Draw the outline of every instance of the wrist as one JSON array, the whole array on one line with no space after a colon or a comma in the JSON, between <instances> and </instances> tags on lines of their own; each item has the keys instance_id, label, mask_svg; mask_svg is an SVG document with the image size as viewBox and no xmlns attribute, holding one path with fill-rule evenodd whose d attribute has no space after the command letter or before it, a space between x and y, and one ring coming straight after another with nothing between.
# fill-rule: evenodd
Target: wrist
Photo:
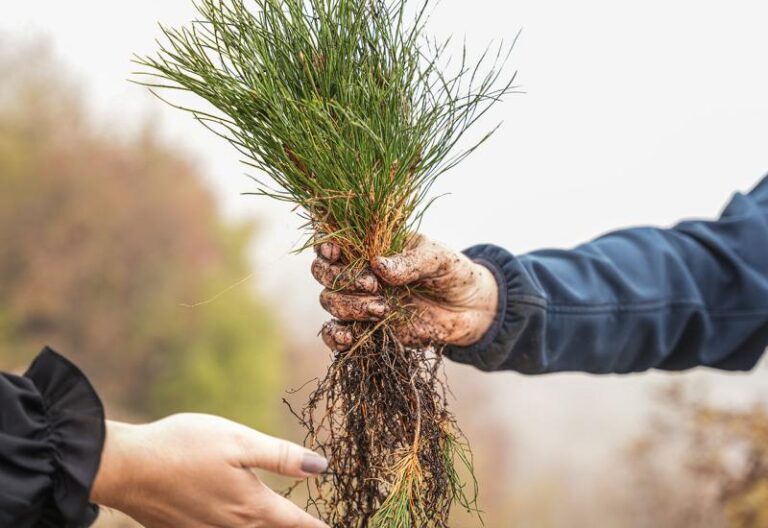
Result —
<instances>
[{"instance_id":1,"label":"wrist","mask_svg":"<svg viewBox=\"0 0 768 528\"><path fill-rule=\"evenodd\" d=\"M497 316L499 305L499 287L496 278L491 270L481 263L476 263L480 274L480 302L478 310L479 315L475 342L480 340L486 334L493 324Z\"/></svg>"},{"instance_id":2,"label":"wrist","mask_svg":"<svg viewBox=\"0 0 768 528\"><path fill-rule=\"evenodd\" d=\"M492 327L496 319L498 311L499 297L498 284L493 272L481 263L475 262L475 271L477 278L475 285L475 292L472 305L473 310L472 325L471 330L460 340L462 342L450 343L459 346L470 346L480 341L483 337Z\"/></svg>"},{"instance_id":3,"label":"wrist","mask_svg":"<svg viewBox=\"0 0 768 528\"><path fill-rule=\"evenodd\" d=\"M130 453L132 440L138 426L112 421L106 421L106 437L102 454L100 467L93 484L91 492L91 501L97 504L121 510L121 505L130 494L133 472L137 469L131 461Z\"/></svg>"}]
</instances>

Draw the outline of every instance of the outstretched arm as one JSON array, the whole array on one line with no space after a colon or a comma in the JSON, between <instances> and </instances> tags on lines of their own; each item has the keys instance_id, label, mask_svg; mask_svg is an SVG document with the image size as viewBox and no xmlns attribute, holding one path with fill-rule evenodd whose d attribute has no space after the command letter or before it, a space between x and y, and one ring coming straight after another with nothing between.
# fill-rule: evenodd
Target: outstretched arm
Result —
<instances>
[{"instance_id":1,"label":"outstretched arm","mask_svg":"<svg viewBox=\"0 0 768 528\"><path fill-rule=\"evenodd\" d=\"M303 480L326 470L327 460L301 447L218 417L193 414L175 415L150 424L134 425L106 422L101 401L85 375L66 359L46 347L23 377L0 373L0 527L27 528L46 526L81 528L92 525L99 511L95 503L121 510L148 528L179 526L191 528L268 526L278 528L328 528L324 524L265 486L253 471L264 470Z\"/></svg>"},{"instance_id":2,"label":"outstretched arm","mask_svg":"<svg viewBox=\"0 0 768 528\"><path fill-rule=\"evenodd\" d=\"M686 221L671 229L641 228L618 231L569 251L547 250L516 257L493 245L476 246L464 252L474 266L482 266L494 275L497 288L495 319L484 323L483 335L471 344L444 338L449 358L487 370L515 370L530 374L569 371L600 373L630 373L654 368L674 370L703 366L732 370L752 369L768 345L768 177L748 195L737 194L717 221ZM432 276L423 273L418 280L439 284L455 272L450 262L467 263L449 252L440 258L446 263ZM336 322L326 326L325 338L333 347L340 337L347 341L342 323ZM406 269L417 260L418 247L403 262ZM334 314L333 295L325 293L326 305ZM467 309L460 305L448 306L450 312L461 314ZM373 271L387 282L392 281L375 266ZM436 298L445 297L446 292L436 288ZM424 310L428 319L433 319L429 308Z\"/></svg>"}]
</instances>

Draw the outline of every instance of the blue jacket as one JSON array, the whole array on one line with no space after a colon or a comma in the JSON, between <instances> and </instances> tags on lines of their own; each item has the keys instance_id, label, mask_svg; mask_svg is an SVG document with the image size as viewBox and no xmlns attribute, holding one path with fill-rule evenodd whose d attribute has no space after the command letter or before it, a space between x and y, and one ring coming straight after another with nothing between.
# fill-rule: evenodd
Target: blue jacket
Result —
<instances>
[{"instance_id":1,"label":"blue jacket","mask_svg":"<svg viewBox=\"0 0 768 528\"><path fill-rule=\"evenodd\" d=\"M494 245L472 246L465 254L491 268L499 285L499 308L496 321L481 341L470 347L449 347L446 356L485 370L515 370L529 375L573 370L594 373L630 373L649 369L680 370L700 366L729 370L748 370L754 367L768 345L768 176L749 195L736 194L718 221L686 221L670 229L638 228L617 231L569 251L545 250L517 257Z\"/></svg>"}]
</instances>

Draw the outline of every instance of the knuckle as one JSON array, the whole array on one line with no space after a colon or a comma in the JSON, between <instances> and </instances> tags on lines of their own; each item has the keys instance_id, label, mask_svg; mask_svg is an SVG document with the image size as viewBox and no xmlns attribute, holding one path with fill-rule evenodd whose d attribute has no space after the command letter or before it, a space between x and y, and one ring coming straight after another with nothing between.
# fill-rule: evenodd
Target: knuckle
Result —
<instances>
[{"instance_id":1,"label":"knuckle","mask_svg":"<svg viewBox=\"0 0 768 528\"><path fill-rule=\"evenodd\" d=\"M280 439L276 444L274 466L278 474L285 474L290 469L291 455L291 447L289 443Z\"/></svg>"},{"instance_id":2,"label":"knuckle","mask_svg":"<svg viewBox=\"0 0 768 528\"><path fill-rule=\"evenodd\" d=\"M327 279L332 285L335 290L345 290L355 281L350 279L349 273L339 266L334 265L327 271Z\"/></svg>"},{"instance_id":3,"label":"knuckle","mask_svg":"<svg viewBox=\"0 0 768 528\"><path fill-rule=\"evenodd\" d=\"M349 279L349 274L340 267L333 264L329 269L327 273L327 279L331 287L335 290L342 290L346 289L349 285L351 281Z\"/></svg>"},{"instance_id":4,"label":"knuckle","mask_svg":"<svg viewBox=\"0 0 768 528\"><path fill-rule=\"evenodd\" d=\"M325 262L321 258L317 258L313 260L311 267L311 272L313 276L316 280L320 281L323 275L324 270L326 267Z\"/></svg>"},{"instance_id":5,"label":"knuckle","mask_svg":"<svg viewBox=\"0 0 768 528\"><path fill-rule=\"evenodd\" d=\"M319 297L319 301L322 307L327 311L331 311L331 307L333 296L334 298L334 293L326 289L321 292Z\"/></svg>"},{"instance_id":6,"label":"knuckle","mask_svg":"<svg viewBox=\"0 0 768 528\"><path fill-rule=\"evenodd\" d=\"M378 290L378 282L373 274L369 272L364 272L357 277L356 284L357 288L364 291L371 293L376 293Z\"/></svg>"},{"instance_id":7,"label":"knuckle","mask_svg":"<svg viewBox=\"0 0 768 528\"><path fill-rule=\"evenodd\" d=\"M230 434L229 440L227 443L228 447L232 452L233 456L234 456L241 460L249 455L251 450L251 446L250 439L243 433L239 431L235 431Z\"/></svg>"}]
</instances>

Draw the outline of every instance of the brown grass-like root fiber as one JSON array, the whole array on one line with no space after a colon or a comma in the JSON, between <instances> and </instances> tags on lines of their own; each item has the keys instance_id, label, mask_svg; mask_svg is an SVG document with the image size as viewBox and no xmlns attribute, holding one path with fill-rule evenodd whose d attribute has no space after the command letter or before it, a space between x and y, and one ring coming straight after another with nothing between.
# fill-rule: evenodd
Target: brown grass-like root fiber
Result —
<instances>
[{"instance_id":1,"label":"brown grass-like root fiber","mask_svg":"<svg viewBox=\"0 0 768 528\"><path fill-rule=\"evenodd\" d=\"M477 485L464 485L456 469L462 465L471 478L472 462L468 446L447 406L447 389L443 380L440 353L432 348L407 348L400 344L385 322L375 327L358 322L356 335L365 335L351 351L337 353L324 379L319 381L303 411L295 414L307 431L306 445L326 456L330 462L329 471L310 486L310 505L323 520L335 528L447 528L451 507L456 503L469 510L476 511Z\"/></svg>"}]
</instances>

